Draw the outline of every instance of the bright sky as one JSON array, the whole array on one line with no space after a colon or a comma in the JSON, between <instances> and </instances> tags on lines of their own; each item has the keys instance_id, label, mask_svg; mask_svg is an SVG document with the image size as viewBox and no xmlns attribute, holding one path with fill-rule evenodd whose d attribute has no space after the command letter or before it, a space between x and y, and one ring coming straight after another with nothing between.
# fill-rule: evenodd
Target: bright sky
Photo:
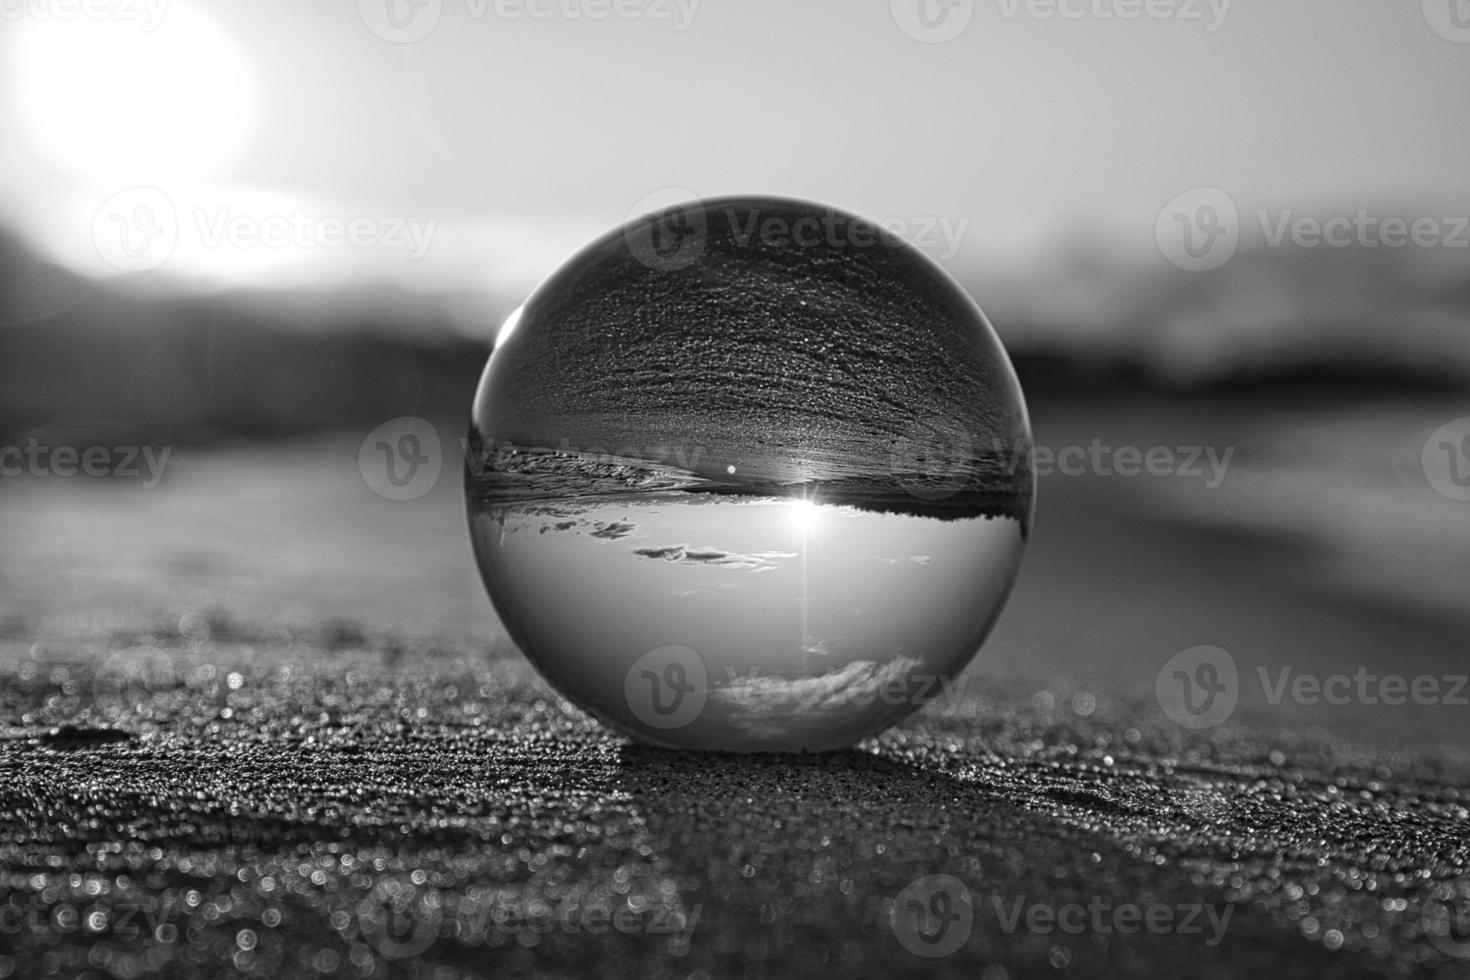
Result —
<instances>
[{"instance_id":1,"label":"bright sky","mask_svg":"<svg viewBox=\"0 0 1470 980\"><path fill-rule=\"evenodd\" d=\"M999 254L1019 262L1038 244L1080 231L1126 250L1150 247L1160 209L1177 194L1203 185L1225 189L1243 208L1350 209L1408 200L1464 204L1470 164L1470 4L1463 0L812 0L342 0L326 3L199 0L0 0L0 129L9 134L0 164L0 212L56 257L86 271L159 270L189 281L283 284L388 280L435 289L450 284L517 292L531 286L573 248L622 221L643 198L678 187L702 196L747 191L806 197L900 224L951 267Z\"/></svg>"}]
</instances>

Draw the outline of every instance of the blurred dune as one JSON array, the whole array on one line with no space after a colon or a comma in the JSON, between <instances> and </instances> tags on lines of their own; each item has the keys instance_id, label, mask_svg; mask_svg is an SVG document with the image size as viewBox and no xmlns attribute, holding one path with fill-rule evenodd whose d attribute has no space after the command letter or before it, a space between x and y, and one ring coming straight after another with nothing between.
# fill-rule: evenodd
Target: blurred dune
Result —
<instances>
[{"instance_id":1,"label":"blurred dune","mask_svg":"<svg viewBox=\"0 0 1470 980\"><path fill-rule=\"evenodd\" d=\"M457 421L464 416L496 327L520 297L485 298L457 305L383 285L349 295L258 290L183 295L139 287L127 279L87 279L43 262L14 235L0 233L0 435L10 441L59 428L71 434L92 425L164 441L199 443L221 438L282 436L361 426L405 414ZM1199 275L1114 257L1095 242L1025 276L967 282L1003 336L1032 403L1130 390L1202 394L1243 387L1327 393L1334 399L1387 390L1445 393L1470 388L1470 268L1427 268L1419 255L1382 249L1280 249L1244 251L1222 269Z\"/></svg>"},{"instance_id":2,"label":"blurred dune","mask_svg":"<svg viewBox=\"0 0 1470 980\"><path fill-rule=\"evenodd\" d=\"M385 293L342 302L317 295L236 292L205 296L161 295L116 282L86 280L41 262L11 237L0 243L0 439L73 439L95 432L126 432L139 439L197 444L219 439L288 436L362 425L405 414L447 419L464 414L489 346L452 328L441 306L413 296ZM499 322L498 311L487 311L486 326Z\"/></svg>"},{"instance_id":3,"label":"blurred dune","mask_svg":"<svg viewBox=\"0 0 1470 980\"><path fill-rule=\"evenodd\" d=\"M1062 257L1059 264L1038 267L1036 275L971 285L1012 350L1091 377L1122 377L1180 392L1244 383L1338 382L1348 386L1420 385L1437 389L1470 387L1470 254L1448 261L1426 257L1420 250L1373 248L1259 248L1244 250L1223 267L1205 274L1175 270L1159 259L1150 263L1112 257L1101 242Z\"/></svg>"}]
</instances>

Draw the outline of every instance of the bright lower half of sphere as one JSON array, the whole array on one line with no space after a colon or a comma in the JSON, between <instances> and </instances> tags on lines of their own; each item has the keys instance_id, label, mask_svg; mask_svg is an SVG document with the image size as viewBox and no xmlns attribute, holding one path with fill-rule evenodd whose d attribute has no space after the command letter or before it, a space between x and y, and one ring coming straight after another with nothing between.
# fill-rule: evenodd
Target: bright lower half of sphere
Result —
<instances>
[{"instance_id":1,"label":"bright lower half of sphere","mask_svg":"<svg viewBox=\"0 0 1470 980\"><path fill-rule=\"evenodd\" d=\"M840 748L885 729L936 697L955 698L958 678L995 623L1018 569L1031 517L1030 435L1019 388L996 336L968 296L928 259L862 220L812 204L746 197L686 206L636 220L576 255L529 299L492 354L473 409L466 480L471 536L486 587L510 635L549 681L573 702L637 739L671 747L734 751L796 751Z\"/></svg>"}]
</instances>

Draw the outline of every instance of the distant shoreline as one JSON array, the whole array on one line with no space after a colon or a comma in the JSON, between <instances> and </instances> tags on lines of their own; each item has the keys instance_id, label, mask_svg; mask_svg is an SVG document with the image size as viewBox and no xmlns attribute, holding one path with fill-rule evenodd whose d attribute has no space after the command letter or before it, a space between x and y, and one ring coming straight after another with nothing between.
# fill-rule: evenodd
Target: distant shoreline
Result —
<instances>
[{"instance_id":1,"label":"distant shoreline","mask_svg":"<svg viewBox=\"0 0 1470 980\"><path fill-rule=\"evenodd\" d=\"M874 512L947 520L1002 518L1018 520L1028 532L1032 500L1030 471L1008 478L996 478L994 462L982 465L980 460L963 475L963 483L921 474L879 472L863 476L795 481L767 480L720 481L702 477L666 464L638 459L600 455L593 458L551 449L502 445L491 451L466 454L466 493L470 503L481 507L635 494L682 493L735 497L801 498ZM981 472L989 476L985 486L979 485Z\"/></svg>"}]
</instances>

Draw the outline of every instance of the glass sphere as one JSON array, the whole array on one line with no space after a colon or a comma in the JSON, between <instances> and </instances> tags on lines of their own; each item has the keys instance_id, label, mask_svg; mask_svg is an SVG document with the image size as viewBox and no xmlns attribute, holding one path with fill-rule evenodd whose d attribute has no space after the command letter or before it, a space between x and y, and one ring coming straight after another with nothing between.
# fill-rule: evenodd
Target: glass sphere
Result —
<instances>
[{"instance_id":1,"label":"glass sphere","mask_svg":"<svg viewBox=\"0 0 1470 980\"><path fill-rule=\"evenodd\" d=\"M1030 430L1019 385L996 334L966 292L924 254L873 223L830 208L791 200L744 197L691 202L636 219L583 249L543 283L502 328L473 403L465 488L472 542L483 581L508 633L551 684L575 704L638 740L667 747L733 751L812 751L840 748L889 727L935 697L956 696L956 680L994 625L1018 570L1034 506Z\"/></svg>"}]
</instances>

